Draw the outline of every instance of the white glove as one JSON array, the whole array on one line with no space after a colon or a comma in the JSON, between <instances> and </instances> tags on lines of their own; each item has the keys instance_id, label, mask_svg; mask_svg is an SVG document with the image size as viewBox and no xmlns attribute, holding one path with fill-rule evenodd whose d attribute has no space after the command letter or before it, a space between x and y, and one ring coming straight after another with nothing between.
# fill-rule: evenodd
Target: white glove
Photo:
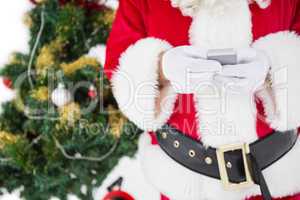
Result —
<instances>
[{"instance_id":1,"label":"white glove","mask_svg":"<svg viewBox=\"0 0 300 200\"><path fill-rule=\"evenodd\" d=\"M214 76L216 72L220 72L222 67L220 63L216 61L210 60L206 60L207 56L207 50L200 49L192 46L182 46L171 49L163 54L161 65L162 63L162 71L164 75L170 82L174 89L178 93L187 94L192 93L197 90L198 87L201 87L201 84L205 84L209 81L212 81Z\"/></svg>"},{"instance_id":2,"label":"white glove","mask_svg":"<svg viewBox=\"0 0 300 200\"><path fill-rule=\"evenodd\" d=\"M176 8L177 6L181 10L183 15L185 16L189 16L193 17L197 11L199 7L200 3L200 1L198 0L171 0L171 2L172 6Z\"/></svg>"},{"instance_id":3,"label":"white glove","mask_svg":"<svg viewBox=\"0 0 300 200\"><path fill-rule=\"evenodd\" d=\"M264 84L270 68L269 60L265 53L261 51L252 48L243 49L237 50L238 64L236 65L227 65L223 66L222 71L215 76L214 79L217 83L221 84L232 91L241 92L255 93L259 87Z\"/></svg>"}]
</instances>

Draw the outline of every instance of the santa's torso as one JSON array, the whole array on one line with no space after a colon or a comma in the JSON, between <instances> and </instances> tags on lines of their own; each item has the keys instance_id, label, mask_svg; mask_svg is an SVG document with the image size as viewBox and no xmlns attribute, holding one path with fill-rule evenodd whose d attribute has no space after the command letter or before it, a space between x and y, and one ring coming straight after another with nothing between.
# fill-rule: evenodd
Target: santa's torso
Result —
<instances>
[{"instance_id":1,"label":"santa's torso","mask_svg":"<svg viewBox=\"0 0 300 200\"><path fill-rule=\"evenodd\" d=\"M268 50L275 64L288 63L293 71L297 71L294 67L298 60L289 62L296 56L286 57L276 42L278 38L286 50L291 52L289 46L297 50L290 42L298 39L290 31L300 31L300 18L295 24L296 16L300 11L300 0L273 0L270 6L265 9L260 8L256 3L248 4L248 0L210 0L221 2L218 6L202 5L192 18L183 16L180 9L172 7L171 2L176 0L124 0L123 9L119 12L108 45L108 53L106 66L108 78L112 77L112 70L115 74L112 81L115 96L124 114L141 128L144 124L144 106L153 109L153 101L142 100L136 105L135 99L131 99L132 104L128 104L130 89L126 88L128 80L124 80L121 75L125 73L132 76L134 88L147 79L153 88L146 87L145 93L157 93L155 83L157 70L152 70L151 66L156 67L156 53L161 45L163 50L168 42L171 46L194 45L207 49L224 48L239 48L252 46L253 44ZM272 113L272 99L268 102L250 99L249 96L230 94L230 99L223 105L220 96L215 100L207 99L200 95L206 92L198 91L198 94L177 94L174 109L172 93L168 107L172 107L173 111L170 117L166 115L162 119L168 118L167 123L176 128L184 134L196 140L200 140L210 146L217 147L224 144L239 143L251 143L272 133L272 129L265 119L265 113ZM146 176L158 191L168 196L172 200L217 200L222 199L239 200L249 197L260 195L259 187L255 186L239 191L225 191L220 181L194 172L184 167L173 160L159 147L154 132L149 134L144 134L139 143L142 161L142 166ZM274 197L282 197L296 194L300 192L300 174L295 174L300 168L299 156L300 152L300 140L287 155L265 170L264 175ZM157 128L166 120L157 120L150 116L149 121ZM288 103L293 104L296 116L299 110L296 104L297 99L293 97L294 100ZM225 131L233 123L236 130L231 134ZM202 126L207 123L211 131L205 131ZM295 120L289 120L294 124L298 124L298 118L294 116ZM212 115L208 114L207 109L216 111ZM264 37L268 38L256 44L256 41ZM149 72L149 76L141 75L145 71ZM268 46L279 48L273 51ZM290 89L294 91L298 90L297 86ZM147 52L154 55L142 55ZM268 104L269 108L265 110L264 106ZM119 69L115 70L116 65L120 65ZM119 35L123 32L129 35ZM294 80L298 77L292 74ZM288 33L279 33L286 30ZM273 38L272 33L277 33ZM146 130L152 130L148 126Z\"/></svg>"},{"instance_id":2,"label":"santa's torso","mask_svg":"<svg viewBox=\"0 0 300 200\"><path fill-rule=\"evenodd\" d=\"M201 46L203 41L203 47L208 48L216 48L241 47L249 45L260 38L270 34L285 30L290 31L296 12L295 1L291 0L273 0L272 5L265 9L262 9L256 4L249 5L249 10L241 10L235 13L233 11L228 18L218 24L214 23L220 19L208 19L212 16L205 16L205 12L202 20L202 13L195 17L194 21L189 17L184 17L179 9L173 8L169 2L165 0L148 0L141 4L144 23L147 32L147 36L152 37L159 38L167 41L174 46L187 45L191 44ZM152 132L150 141L147 135L141 139L140 145L145 159L142 163L147 177L159 191L167 195L172 199L179 200L221 199L241 199L261 194L257 185L241 192L232 192L224 191L219 181L195 173L181 166L170 158L158 147L155 135ZM199 132L199 124L201 124L201 110L195 98L196 94L178 94L173 113L168 121L171 126L175 127L183 133L197 140L202 140L201 130ZM262 138L272 133L272 128L265 121L263 103L258 100L256 101L257 112L255 117L256 121L256 127L248 129L247 125L251 126L251 119L248 124L241 128L242 132L249 130L245 137L247 142L252 142L257 139ZM208 143L212 140L212 145L219 144L213 142L219 139L225 144L231 141L235 141L235 138L231 139L226 140L226 136L210 137L206 135ZM270 180L267 176L270 183L270 186L273 191L283 182L285 182L289 179L283 179L278 184L279 179ZM285 169L288 165L279 165L268 172L272 176L280 171L279 169ZM233 112L243 113L244 106L238 102ZM281 191L279 188L277 195L293 194L291 192ZM237 123L243 123L248 120L247 117L237 120ZM240 40L231 46L231 40ZM236 138L239 142L244 136ZM211 20L212 24L208 24L207 19ZM227 126L223 124L218 126L222 127ZM255 131L256 136L251 135ZM249 16L251 21L247 21ZM246 116L250 112L245 112ZM290 187L288 190L293 191ZM201 25L202 21L205 25Z\"/></svg>"}]
</instances>

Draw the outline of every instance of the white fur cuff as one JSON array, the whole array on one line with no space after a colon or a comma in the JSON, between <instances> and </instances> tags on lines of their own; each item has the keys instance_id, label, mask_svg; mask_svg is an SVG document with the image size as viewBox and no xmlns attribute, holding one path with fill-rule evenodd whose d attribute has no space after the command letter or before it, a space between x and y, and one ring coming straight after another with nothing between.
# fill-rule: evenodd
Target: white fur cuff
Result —
<instances>
[{"instance_id":1,"label":"white fur cuff","mask_svg":"<svg viewBox=\"0 0 300 200\"><path fill-rule=\"evenodd\" d=\"M171 48L171 45L164 41L153 38L148 38L140 40L130 47L121 55L118 69L114 73L112 80L113 93L119 105L121 111L133 122L141 129L149 131L155 130L161 127L168 119L172 113L176 98L176 94L170 86L163 89L163 91L159 91L159 85L158 81L159 77L158 72L159 68L159 56L162 52ZM164 92L164 98L160 100L160 104L159 113L158 113L156 101L160 92Z\"/></svg>"},{"instance_id":2,"label":"white fur cuff","mask_svg":"<svg viewBox=\"0 0 300 200\"><path fill-rule=\"evenodd\" d=\"M270 58L272 70L271 69L272 89L268 91L266 89L258 94L263 100L267 117L267 122L275 129L283 131L295 129L300 126L300 94L299 96L300 88L300 81L299 77L300 71L300 58L299 54L300 50L300 36L293 32L286 31L269 35L256 41L253 46L258 49L264 50Z\"/></svg>"}]
</instances>

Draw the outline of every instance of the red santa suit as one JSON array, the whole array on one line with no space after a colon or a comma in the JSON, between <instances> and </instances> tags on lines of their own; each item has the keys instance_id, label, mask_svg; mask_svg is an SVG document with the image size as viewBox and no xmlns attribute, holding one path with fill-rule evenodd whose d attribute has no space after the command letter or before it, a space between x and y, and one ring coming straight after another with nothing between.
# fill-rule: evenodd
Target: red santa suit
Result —
<instances>
[{"instance_id":1,"label":"red santa suit","mask_svg":"<svg viewBox=\"0 0 300 200\"><path fill-rule=\"evenodd\" d=\"M122 112L140 128L149 133L142 136L139 146L142 152L142 165L146 176L156 189L167 196L172 200L194 200L207 199L211 200L226 199L240 200L260 195L259 187L255 186L239 191L228 191L224 190L220 181L194 172L180 165L167 156L158 145L153 132L167 123L175 127L186 135L196 140L200 140L206 145L216 147L220 145L242 142L251 143L270 134L274 129L282 131L294 129L300 126L300 94L300 82L298 76L300 69L300 7L300 0L258 0L253 2L244 0L120 0L120 4L107 46L107 56L105 71L112 84L114 95ZM211 118L202 114L201 110L213 105L209 102L201 101L201 96L189 94L177 94L170 85L159 91L158 74L158 68L161 53L177 46L192 45L207 49L222 48L236 48L251 47L265 51L270 60L272 71L272 90L263 90L258 93L259 100L254 104L255 113L250 114L254 110L245 106L243 96L233 97L228 106L228 112L224 115ZM300 141L298 141L292 150L280 160L263 171L267 183L274 198L300 199L300 172ZM218 117L233 120L237 126L235 135L222 135L212 134L200 131L203 123L218 123ZM156 103L159 92L168 97L160 101L161 112L157 113Z\"/></svg>"}]
</instances>

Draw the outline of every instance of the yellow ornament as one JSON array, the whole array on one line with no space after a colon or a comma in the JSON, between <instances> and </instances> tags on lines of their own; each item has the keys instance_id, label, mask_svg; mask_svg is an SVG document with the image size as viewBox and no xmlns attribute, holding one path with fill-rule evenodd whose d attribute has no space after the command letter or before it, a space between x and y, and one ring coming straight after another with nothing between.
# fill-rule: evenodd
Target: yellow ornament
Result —
<instances>
[{"instance_id":1,"label":"yellow ornament","mask_svg":"<svg viewBox=\"0 0 300 200\"><path fill-rule=\"evenodd\" d=\"M78 70L83 68L89 66L96 68L96 69L100 67L100 65L97 60L97 59L84 56L71 63L62 63L61 66L62 69L66 75L69 75L73 73Z\"/></svg>"},{"instance_id":2,"label":"yellow ornament","mask_svg":"<svg viewBox=\"0 0 300 200\"><path fill-rule=\"evenodd\" d=\"M48 88L44 86L41 87L37 89L32 91L31 96L32 97L37 100L42 101L47 101L48 99L48 94L49 96L48 89Z\"/></svg>"},{"instance_id":3,"label":"yellow ornament","mask_svg":"<svg viewBox=\"0 0 300 200\"><path fill-rule=\"evenodd\" d=\"M14 135L11 133L4 131L0 131L0 150L4 148L6 145L11 144L15 144L19 138L19 137Z\"/></svg>"},{"instance_id":4,"label":"yellow ornament","mask_svg":"<svg viewBox=\"0 0 300 200\"><path fill-rule=\"evenodd\" d=\"M81 113L80 106L76 103L73 102L59 108L60 120L61 124L66 124L73 125L79 120L81 116Z\"/></svg>"},{"instance_id":5,"label":"yellow ornament","mask_svg":"<svg viewBox=\"0 0 300 200\"><path fill-rule=\"evenodd\" d=\"M116 136L114 137L119 138L121 136L123 129L124 126L127 121L127 120L122 114L122 113L111 105L108 106L109 120L108 118L109 122L110 130L113 136Z\"/></svg>"}]
</instances>

